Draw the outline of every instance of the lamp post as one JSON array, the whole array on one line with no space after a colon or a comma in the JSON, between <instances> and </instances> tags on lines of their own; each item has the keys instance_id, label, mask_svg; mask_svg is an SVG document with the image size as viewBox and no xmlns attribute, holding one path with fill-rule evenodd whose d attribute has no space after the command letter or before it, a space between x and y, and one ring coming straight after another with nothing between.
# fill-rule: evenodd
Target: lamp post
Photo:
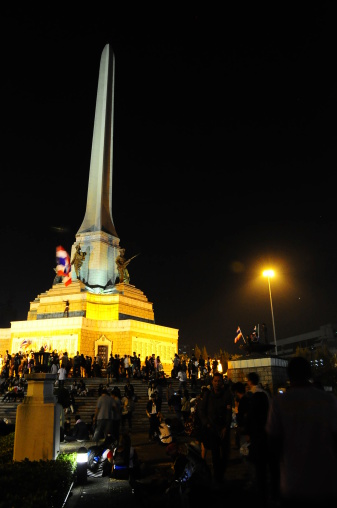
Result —
<instances>
[{"instance_id":1,"label":"lamp post","mask_svg":"<svg viewBox=\"0 0 337 508\"><path fill-rule=\"evenodd\" d=\"M86 447L80 447L77 452L77 470L76 468L77 484L80 485L84 485L87 481L87 474L88 452L86 448Z\"/></svg>"},{"instance_id":2,"label":"lamp post","mask_svg":"<svg viewBox=\"0 0 337 508\"><path fill-rule=\"evenodd\" d=\"M275 274L273 270L269 269L263 272L263 276L266 277L267 277L268 281L269 292L271 309L272 321L273 327L273 331L275 348L275 352L276 356L278 354L277 349L277 345L275 327L274 317L272 300L271 288L270 279L272 276L273 278Z\"/></svg>"}]
</instances>

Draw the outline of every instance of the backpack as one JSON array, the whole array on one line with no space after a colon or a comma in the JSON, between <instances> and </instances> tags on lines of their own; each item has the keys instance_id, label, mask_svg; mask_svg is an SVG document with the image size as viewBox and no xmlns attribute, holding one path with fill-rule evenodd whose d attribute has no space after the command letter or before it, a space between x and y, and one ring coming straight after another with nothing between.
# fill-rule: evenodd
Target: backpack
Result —
<instances>
[{"instance_id":1,"label":"backpack","mask_svg":"<svg viewBox=\"0 0 337 508\"><path fill-rule=\"evenodd\" d=\"M89 470L93 473L97 473L99 469L102 460L102 456L103 450L101 446L92 446L88 451L88 464L87 466Z\"/></svg>"}]
</instances>

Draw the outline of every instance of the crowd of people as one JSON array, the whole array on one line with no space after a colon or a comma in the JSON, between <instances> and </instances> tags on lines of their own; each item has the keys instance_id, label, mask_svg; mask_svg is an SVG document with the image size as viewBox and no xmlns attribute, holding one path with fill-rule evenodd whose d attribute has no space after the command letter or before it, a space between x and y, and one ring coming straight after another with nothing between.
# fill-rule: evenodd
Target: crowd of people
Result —
<instances>
[{"instance_id":1,"label":"crowd of people","mask_svg":"<svg viewBox=\"0 0 337 508\"><path fill-rule=\"evenodd\" d=\"M148 434L150 441L157 441L160 446L166 446L169 453L178 446L180 433L190 438L190 442L199 450L200 460L199 466L205 474L208 464L212 464L209 471L214 488L225 489L227 472L232 446L239 450L246 469L245 488L262 507L273 506L316 506L322 500L326 503L337 502L337 488L334 479L337 472L337 397L332 393L327 392L311 379L310 365L303 357L295 357L289 362L288 369L289 384L285 392L272 394L262 386L257 372L249 372L243 382L232 382L220 372L213 371L206 384L199 385L196 391L190 377L184 387L175 391L172 377L158 377L149 380L147 394L146 413L149 420ZM117 446L122 435L132 433L132 413L136 403L132 380L126 379L123 394L114 388L109 392L107 385L102 385L93 420L92 437L97 445L103 440ZM167 401L167 419L163 415L163 400ZM123 414L123 407L131 409L131 416ZM78 414L75 421L80 423Z\"/></svg>"},{"instance_id":2,"label":"crowd of people","mask_svg":"<svg viewBox=\"0 0 337 508\"><path fill-rule=\"evenodd\" d=\"M84 379L93 375L93 364L100 365L100 358L96 356L90 370L80 363L83 355L77 354L72 360L72 369L73 384L67 389L62 382L69 376L67 355L50 355L50 371L58 374L58 399L64 408L63 432L65 441L90 439L98 445L103 441L116 448L121 439L132 432L133 416L137 400L132 380L139 379L148 383L146 413L149 421L148 434L149 440L168 447L173 446L180 433L188 437L200 451L200 456L205 468L206 458L210 459L212 467L212 480L215 486L224 486L233 439L229 437L234 434L234 446L239 450L246 467L246 489L253 492L262 507L269 505L271 499L277 500L279 506L309 506L337 501L337 399L334 393L327 392L317 383L313 382L310 363L300 356L292 358L288 365L289 384L284 393L272 393L261 385L258 372L249 372L244 381L234 383L218 370L216 362L193 357L187 361L177 354L172 360L171 376L167 376L163 371L159 357L151 354L141 366L140 355L110 356L110 368L106 368L106 380L100 384L95 411L90 423L84 424L76 407L76 397L89 395ZM2 376L3 380L24 379L24 373L14 368L13 376ZM118 382L122 379L126 382L122 391L117 385L113 389L110 384L114 379ZM7 353L6 364L14 365L13 356ZM167 402L167 419L163 413L163 399ZM72 428L68 413L74 414L75 420ZM3 392L3 400L8 399L8 389ZM32 363L27 361L27 369L32 368Z\"/></svg>"},{"instance_id":3,"label":"crowd of people","mask_svg":"<svg viewBox=\"0 0 337 508\"><path fill-rule=\"evenodd\" d=\"M267 388L262 386L257 372L248 372L245 382L233 383L219 372L213 371L208 383L202 384L197 394L192 393L192 379L186 380L179 391L175 393L170 379L165 390L169 413L180 416L185 431L199 447L201 457L205 462L209 453L212 466L212 479L215 486L223 487L232 445L230 438L232 428L234 433L234 446L239 450L246 469L246 480L245 489L257 499L260 506L314 507L322 502L330 504L337 501L337 488L335 480L337 472L337 396L333 393L327 392L312 377L310 363L302 357L294 357L289 361L288 370L289 383L285 391L272 394ZM162 419L161 397L152 384L149 388L149 401L147 405L147 412L149 419L149 440L159 432L159 423ZM186 414L182 406L188 401ZM173 373L177 379L179 371Z\"/></svg>"},{"instance_id":4,"label":"crowd of people","mask_svg":"<svg viewBox=\"0 0 337 508\"><path fill-rule=\"evenodd\" d=\"M120 378L127 377L142 380L146 382L164 372L163 365L159 355L152 354L147 356L142 360L140 355L135 352L131 355L110 354L107 363L103 366L103 358L98 354L94 356L80 354L78 350L75 355L71 356L66 352L55 350L48 352L47 364L43 365L45 372L59 373L59 369L64 368L65 372L61 374L61 380L64 376L75 378L106 377L108 382L114 379L118 382ZM176 353L173 358L171 376L180 380L183 389L187 379L191 381L191 388L196 387L197 379L206 378L214 372L221 369L221 362L216 358L207 357L205 360L201 355L198 360L193 354L190 358L180 356ZM0 354L0 378L10 378L21 377L40 369L39 358L33 351L10 353L7 349L4 355ZM45 353L44 347L39 353Z\"/></svg>"}]
</instances>

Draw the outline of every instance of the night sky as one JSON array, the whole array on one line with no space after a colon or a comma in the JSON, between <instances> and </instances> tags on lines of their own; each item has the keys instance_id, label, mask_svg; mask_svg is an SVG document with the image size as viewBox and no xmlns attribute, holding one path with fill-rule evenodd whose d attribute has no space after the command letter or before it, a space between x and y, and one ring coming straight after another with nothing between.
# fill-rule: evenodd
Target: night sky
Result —
<instances>
[{"instance_id":1,"label":"night sky","mask_svg":"<svg viewBox=\"0 0 337 508\"><path fill-rule=\"evenodd\" d=\"M8 316L25 321L30 302L53 285L56 246L61 244L69 253L85 213L100 57L106 43L110 43L116 58L113 179L113 220L126 257L141 254L129 264L130 283L142 290L154 306L156 324L179 328L179 344L206 346L210 355L222 349L232 353L241 351L233 342L238 324L247 335L257 323L265 322L272 338L271 312L267 280L262 277L262 270L271 267L277 272L271 283L276 332L279 339L317 329L320 325L337 322L336 215L336 160L337 108L335 2L322 2L295 7L289 3L256 4L249 3L234 7L193 8L189 11L113 13L48 12L6 8L1 19L1 109L2 131L0 206L2 222L1 246L0 327L10 326Z\"/></svg>"}]
</instances>

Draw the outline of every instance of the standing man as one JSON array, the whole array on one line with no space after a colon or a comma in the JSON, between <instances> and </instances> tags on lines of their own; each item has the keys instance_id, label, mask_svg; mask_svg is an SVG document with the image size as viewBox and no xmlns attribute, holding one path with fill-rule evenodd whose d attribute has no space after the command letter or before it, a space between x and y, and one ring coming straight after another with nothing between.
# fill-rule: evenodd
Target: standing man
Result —
<instances>
[{"instance_id":1,"label":"standing man","mask_svg":"<svg viewBox=\"0 0 337 508\"><path fill-rule=\"evenodd\" d=\"M246 442L249 443L249 453L248 460L252 463L254 468L253 483L255 486L261 507L267 505L268 487L269 460L267 434L265 429L269 407L269 396L266 391L262 389L259 383L259 375L255 372L249 372L247 376L247 385L248 389L247 396L249 402L247 410L245 433Z\"/></svg>"},{"instance_id":2,"label":"standing man","mask_svg":"<svg viewBox=\"0 0 337 508\"><path fill-rule=\"evenodd\" d=\"M229 385L225 386L222 373L215 371L213 377L211 390L207 390L200 402L199 409L199 415L202 426L202 436L201 440L205 450L211 450L214 482L218 485L222 483L227 466L230 447L230 427L232 419L232 411L233 397Z\"/></svg>"},{"instance_id":3,"label":"standing man","mask_svg":"<svg viewBox=\"0 0 337 508\"><path fill-rule=\"evenodd\" d=\"M122 413L121 397L120 392L117 386L115 386L111 393L111 395L114 401L115 405L114 404L113 425L113 430L112 434L113 438L113 442L117 443L119 442L120 434L121 423Z\"/></svg>"},{"instance_id":4,"label":"standing man","mask_svg":"<svg viewBox=\"0 0 337 508\"><path fill-rule=\"evenodd\" d=\"M94 415L93 419L93 423L96 425L93 440L98 446L98 442L102 437L106 438L112 435L113 427L113 416L115 403L113 398L107 392L106 388L103 388L102 395L98 398Z\"/></svg>"},{"instance_id":5,"label":"standing man","mask_svg":"<svg viewBox=\"0 0 337 508\"><path fill-rule=\"evenodd\" d=\"M107 379L108 384L111 381L113 381L113 357L111 352L110 355L108 363L106 367Z\"/></svg>"},{"instance_id":6,"label":"standing man","mask_svg":"<svg viewBox=\"0 0 337 508\"><path fill-rule=\"evenodd\" d=\"M113 362L113 379L114 377L117 383L119 382L120 374L120 362L119 355L115 354L115 356Z\"/></svg>"},{"instance_id":7,"label":"standing man","mask_svg":"<svg viewBox=\"0 0 337 508\"><path fill-rule=\"evenodd\" d=\"M199 360L199 366L200 378L202 378L204 374L205 364L205 360L202 355L200 355Z\"/></svg>"},{"instance_id":8,"label":"standing man","mask_svg":"<svg viewBox=\"0 0 337 508\"><path fill-rule=\"evenodd\" d=\"M172 377L177 377L180 367L180 359L178 354L176 352L172 360L173 364L173 368Z\"/></svg>"},{"instance_id":9,"label":"standing man","mask_svg":"<svg viewBox=\"0 0 337 508\"><path fill-rule=\"evenodd\" d=\"M66 300L65 303L66 304L65 307L63 315L63 317L67 317L68 319L69 315L69 312L70 304L69 300Z\"/></svg>"},{"instance_id":10,"label":"standing man","mask_svg":"<svg viewBox=\"0 0 337 508\"><path fill-rule=\"evenodd\" d=\"M191 375L190 380L191 378L191 390L196 389L197 387L198 366L199 365L197 360L195 356L192 356L191 362Z\"/></svg>"},{"instance_id":11,"label":"standing man","mask_svg":"<svg viewBox=\"0 0 337 508\"><path fill-rule=\"evenodd\" d=\"M152 392L151 397L146 406L146 413L149 419L149 441L153 441L158 433L159 421L158 416L159 408L157 407L156 394Z\"/></svg>"},{"instance_id":12,"label":"standing man","mask_svg":"<svg viewBox=\"0 0 337 508\"><path fill-rule=\"evenodd\" d=\"M64 383L67 377L67 372L65 368L64 368L62 364L58 370L58 376L59 386L60 388L64 386Z\"/></svg>"},{"instance_id":13,"label":"standing man","mask_svg":"<svg viewBox=\"0 0 337 508\"><path fill-rule=\"evenodd\" d=\"M274 490L274 495L280 494L282 507L300 507L337 506L337 399L335 395L318 388L310 382L311 376L311 369L310 364L304 357L293 357L287 367L290 386L286 393L276 395L272 398L266 426L273 463L272 474Z\"/></svg>"},{"instance_id":14,"label":"standing man","mask_svg":"<svg viewBox=\"0 0 337 508\"><path fill-rule=\"evenodd\" d=\"M250 403L249 396L246 391L246 385L241 382L236 382L233 386L233 391L235 399L236 413L236 420L237 426L235 430L235 440L236 448L239 449L243 443L244 445L243 436L247 434L247 417Z\"/></svg>"},{"instance_id":15,"label":"standing man","mask_svg":"<svg viewBox=\"0 0 337 508\"><path fill-rule=\"evenodd\" d=\"M16 353L14 357L14 369L15 377L19 377L19 368L21 361L21 360L18 353Z\"/></svg>"},{"instance_id":16,"label":"standing man","mask_svg":"<svg viewBox=\"0 0 337 508\"><path fill-rule=\"evenodd\" d=\"M73 359L73 377L80 377L81 371L80 373L81 358L78 350L77 352Z\"/></svg>"},{"instance_id":17,"label":"standing man","mask_svg":"<svg viewBox=\"0 0 337 508\"><path fill-rule=\"evenodd\" d=\"M182 391L186 388L187 382L187 376L185 371L184 370L180 370L178 373L177 378L179 381L179 390L183 390Z\"/></svg>"}]
</instances>

